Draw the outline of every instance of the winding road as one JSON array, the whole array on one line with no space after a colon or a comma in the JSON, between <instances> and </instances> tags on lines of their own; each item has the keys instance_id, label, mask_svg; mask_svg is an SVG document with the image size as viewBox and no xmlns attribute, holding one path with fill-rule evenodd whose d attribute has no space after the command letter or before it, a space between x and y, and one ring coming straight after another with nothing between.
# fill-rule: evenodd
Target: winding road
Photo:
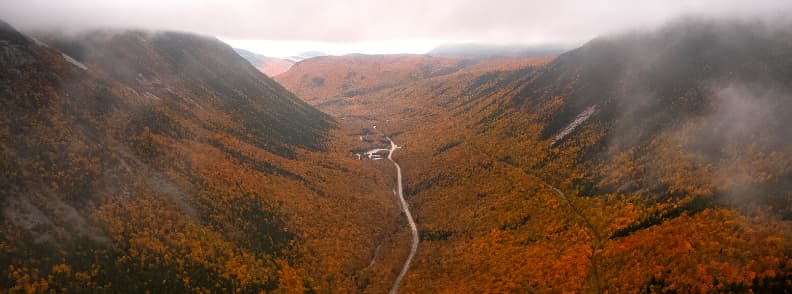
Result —
<instances>
[{"instance_id":1,"label":"winding road","mask_svg":"<svg viewBox=\"0 0 792 294\"><path fill-rule=\"evenodd\" d=\"M412 236L412 240L410 252L399 274L395 280L393 285L389 293L392 294L396 294L398 291L402 280L408 271L417 250L419 242L419 237L418 230L403 194L402 174L399 164L392 159L392 155L398 147L387 135L386 138L390 143L391 146L387 158L389 160L395 165L397 173L397 190L396 192L401 204L402 210L405 214L411 230Z\"/></svg>"}]
</instances>

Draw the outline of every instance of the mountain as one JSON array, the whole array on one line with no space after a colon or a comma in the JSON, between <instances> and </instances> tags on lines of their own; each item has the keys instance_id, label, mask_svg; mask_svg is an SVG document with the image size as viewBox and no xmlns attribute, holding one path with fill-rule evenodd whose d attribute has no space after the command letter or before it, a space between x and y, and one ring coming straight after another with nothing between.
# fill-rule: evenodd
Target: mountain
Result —
<instances>
[{"instance_id":1,"label":"mountain","mask_svg":"<svg viewBox=\"0 0 792 294\"><path fill-rule=\"evenodd\" d=\"M536 56L497 54L379 55L320 56L302 60L273 81L217 39L170 32L102 31L75 35L37 34L34 39L0 23L0 269L0 287L13 291L202 292L302 292L381 293L395 288L404 293L612 292L617 293L693 292L786 293L792 286L792 136L787 110L792 107L792 25L744 20L684 19L659 28L601 36L565 53Z\"/></svg>"},{"instance_id":2,"label":"mountain","mask_svg":"<svg viewBox=\"0 0 792 294\"><path fill-rule=\"evenodd\" d=\"M288 60L289 59L296 63L297 62L307 59L315 57L326 56L330 55L329 54L319 51L305 51L293 56L288 57Z\"/></svg>"},{"instance_id":3,"label":"mountain","mask_svg":"<svg viewBox=\"0 0 792 294\"><path fill-rule=\"evenodd\" d=\"M506 61L479 68L465 67L446 74L423 75L418 78L388 78L376 83L347 79L351 62L328 63L311 67L296 66L277 80L308 102L337 117L375 124L403 147L395 157L403 173L405 193L419 229L421 241L412 266L402 282L401 291L470 293L483 292L785 292L792 280L792 200L789 196L792 148L785 110L791 107L792 31L784 25L732 20L682 20L655 30L600 37L553 59L516 66ZM350 88L376 89L344 96L344 83ZM322 90L308 87L314 78L324 80L313 88L336 82Z\"/></svg>"},{"instance_id":4,"label":"mountain","mask_svg":"<svg viewBox=\"0 0 792 294\"><path fill-rule=\"evenodd\" d=\"M453 123L474 134L441 140L443 133L456 134L465 132L450 128L401 140L412 146L436 146L415 159L425 174L404 175L408 179L432 179L412 182L416 212L428 232L444 232L450 236L443 246L460 246L452 252L469 252L463 256L426 257L459 262L415 272L415 276L473 266L479 253L488 257L481 282L462 285L457 291L489 289L504 276L515 277L501 290L552 287L576 291L605 289L617 292L632 292L643 288L664 291L741 291L774 292L789 286L790 274L788 247L791 241L789 184L790 150L783 112L792 100L788 86L790 30L759 23L684 21L654 31L599 38L560 56L542 68L516 77L506 86L492 87L491 94L458 115L464 120ZM472 163L454 168L465 172L430 172L451 165L453 156L461 156ZM522 269L517 264L555 253L567 260L559 262L542 260ZM453 224L443 218L460 214L475 221ZM476 236L469 228L482 229L473 241L455 241L453 235ZM491 154L477 164L472 154ZM440 158L428 165L425 158L431 153ZM461 193L457 183L465 183L471 192ZM448 275L470 278L464 270ZM532 271L537 267L553 269L545 272ZM487 181L474 179L491 174ZM488 207L495 212L483 211L477 207ZM455 203L476 203L470 206Z\"/></svg>"},{"instance_id":5,"label":"mountain","mask_svg":"<svg viewBox=\"0 0 792 294\"><path fill-rule=\"evenodd\" d=\"M373 55L351 54L343 56L328 56L312 58L298 63L287 72L276 77L277 81L285 86L309 103L323 107L328 104L341 105L351 98L358 96L364 96L407 85L436 77L446 76L463 71L474 71L486 68L512 68L530 64L546 62L550 57L494 59L490 60L461 58L436 57L425 55L398 54L394 55Z\"/></svg>"},{"instance_id":6,"label":"mountain","mask_svg":"<svg viewBox=\"0 0 792 294\"><path fill-rule=\"evenodd\" d=\"M46 292L54 291L169 292L349 291L360 287L360 280L372 275L369 260L376 242L398 222L398 207L391 199L390 176L375 165L364 164L348 155L352 145L346 135L353 131L309 105L254 68L228 46L214 38L172 32L100 31L74 35L40 34L34 38L21 34L5 23L0 23L0 230L0 287L9 291Z\"/></svg>"},{"instance_id":7,"label":"mountain","mask_svg":"<svg viewBox=\"0 0 792 294\"><path fill-rule=\"evenodd\" d=\"M514 44L516 45L497 45L478 43L451 43L438 46L426 54L431 56L450 57L484 58L507 57L530 57L556 55L568 50L571 46L557 45L537 45L535 46Z\"/></svg>"},{"instance_id":8,"label":"mountain","mask_svg":"<svg viewBox=\"0 0 792 294\"><path fill-rule=\"evenodd\" d=\"M294 65L295 61L288 59L269 57L261 55L243 49L235 48L234 49L237 53L246 60L263 73L270 77L273 77L287 71Z\"/></svg>"},{"instance_id":9,"label":"mountain","mask_svg":"<svg viewBox=\"0 0 792 294\"><path fill-rule=\"evenodd\" d=\"M310 103L321 100L326 101L339 96L347 97L378 90L383 87L421 78L445 71L452 71L459 67L460 61L451 59L434 59L419 55L371 55L351 54L353 55L315 57L298 63L289 71L276 78L279 83L287 85L300 97Z\"/></svg>"}]
</instances>

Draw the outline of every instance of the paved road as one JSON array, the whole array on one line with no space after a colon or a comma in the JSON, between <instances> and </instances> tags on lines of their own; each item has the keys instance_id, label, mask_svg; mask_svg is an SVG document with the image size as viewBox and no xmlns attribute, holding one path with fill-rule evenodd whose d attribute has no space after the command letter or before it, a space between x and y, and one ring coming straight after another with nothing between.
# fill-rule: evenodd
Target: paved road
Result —
<instances>
[{"instance_id":1,"label":"paved road","mask_svg":"<svg viewBox=\"0 0 792 294\"><path fill-rule=\"evenodd\" d=\"M385 137L391 143L387 159L391 161L395 165L397 173L397 195L400 201L402 209L405 214L411 230L412 236L411 250L405 262L401 271L397 277L389 293L392 294L396 294L398 291L402 280L408 271L417 250L419 242L419 237L418 230L403 194L402 174L400 166L392 159L392 155L398 147L389 137Z\"/></svg>"}]
</instances>

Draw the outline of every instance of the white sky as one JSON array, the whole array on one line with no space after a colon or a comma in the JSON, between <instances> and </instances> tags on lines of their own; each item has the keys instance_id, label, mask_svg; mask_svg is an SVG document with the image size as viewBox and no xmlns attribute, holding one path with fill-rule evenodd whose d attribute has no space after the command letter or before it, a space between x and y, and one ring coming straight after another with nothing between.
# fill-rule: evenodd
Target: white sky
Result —
<instances>
[{"instance_id":1,"label":"white sky","mask_svg":"<svg viewBox=\"0 0 792 294\"><path fill-rule=\"evenodd\" d=\"M56 29L71 31L101 28L125 29L129 28L184 31L220 37L234 45L267 55L282 56L313 50L337 54L352 53L424 53L439 43L473 41L496 43L580 43L598 35L629 29L651 27L684 15L696 15L710 17L751 17L772 15L781 18L792 16L792 0L502 0L176 0L0 0L0 18L21 30Z\"/></svg>"}]
</instances>

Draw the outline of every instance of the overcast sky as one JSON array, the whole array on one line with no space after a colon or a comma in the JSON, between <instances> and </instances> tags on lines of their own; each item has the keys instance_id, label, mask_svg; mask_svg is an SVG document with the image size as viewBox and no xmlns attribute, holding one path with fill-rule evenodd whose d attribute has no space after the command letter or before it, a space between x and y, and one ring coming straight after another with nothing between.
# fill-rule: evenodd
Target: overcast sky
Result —
<instances>
[{"instance_id":1,"label":"overcast sky","mask_svg":"<svg viewBox=\"0 0 792 294\"><path fill-rule=\"evenodd\" d=\"M614 0L608 1L536 0L396 0L390 1L368 0L280 0L276 1L230 0L221 1L189 0L0 0L0 18L23 30L59 28L71 31L98 28L133 28L186 31L218 37L234 45L272 56L286 56L309 50L317 50L335 54L355 52L368 53L422 53L441 43L454 42L525 43L529 44L552 43L580 43L599 35L628 29L652 27L684 15L697 15L709 17L756 17L792 15L792 0Z\"/></svg>"}]
</instances>

